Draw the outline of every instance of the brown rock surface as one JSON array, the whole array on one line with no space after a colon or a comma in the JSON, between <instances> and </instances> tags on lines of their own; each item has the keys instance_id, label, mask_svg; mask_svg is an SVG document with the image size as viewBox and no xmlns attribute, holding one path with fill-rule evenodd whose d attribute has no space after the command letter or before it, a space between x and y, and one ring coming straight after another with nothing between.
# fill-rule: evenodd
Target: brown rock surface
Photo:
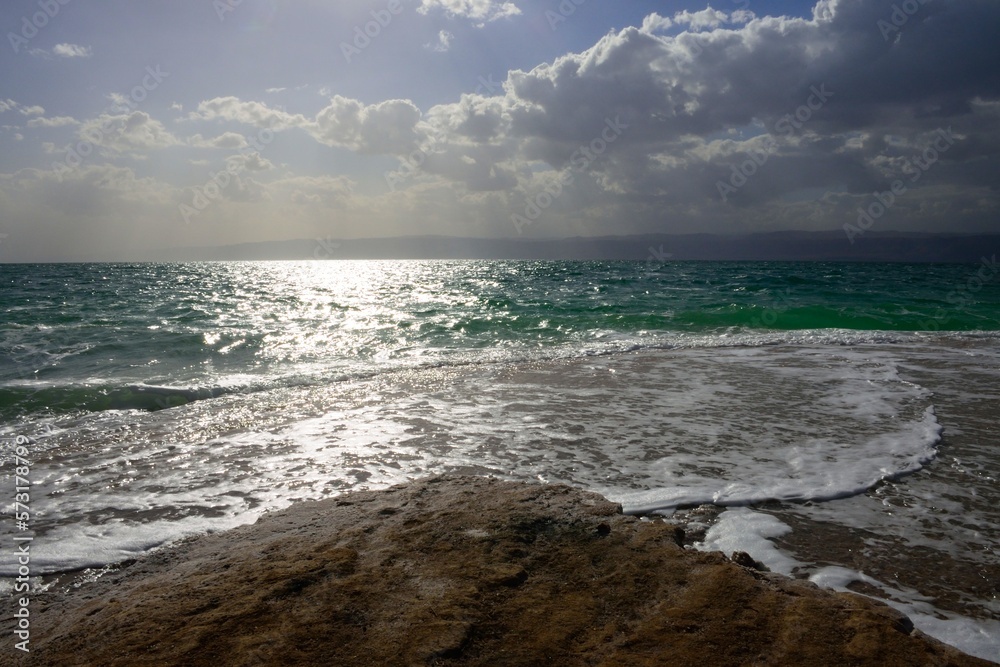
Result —
<instances>
[{"instance_id":1,"label":"brown rock surface","mask_svg":"<svg viewBox=\"0 0 1000 667\"><path fill-rule=\"evenodd\" d=\"M695 552L678 547L675 527L621 515L619 507L592 493L561 486L524 485L483 478L430 478L379 492L363 492L315 503L302 503L262 518L254 525L186 541L75 591L41 595L32 601L32 653L14 659L30 665L530 665L989 665L917 633L903 615L861 596L823 592L811 585L739 566L717 553ZM9 612L0 631L9 636Z\"/></svg>"}]
</instances>

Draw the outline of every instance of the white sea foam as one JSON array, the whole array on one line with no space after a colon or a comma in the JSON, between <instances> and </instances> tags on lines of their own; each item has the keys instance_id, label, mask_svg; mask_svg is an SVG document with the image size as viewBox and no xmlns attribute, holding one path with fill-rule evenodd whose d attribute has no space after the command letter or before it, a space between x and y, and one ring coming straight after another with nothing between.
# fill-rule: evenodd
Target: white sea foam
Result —
<instances>
[{"instance_id":1,"label":"white sea foam","mask_svg":"<svg viewBox=\"0 0 1000 667\"><path fill-rule=\"evenodd\" d=\"M663 350L514 365L443 366L338 382L276 387L250 395L235 393L159 412L115 411L56 419L45 432L32 431L33 528L38 531L32 554L36 574L99 566L187 535L253 521L261 512L354 489L374 489L436 473L491 474L511 479L570 483L599 491L634 511L709 503L738 505L767 500L832 499L860 493L881 481L916 472L935 457L940 431L931 393L899 372L901 361L892 347L824 347L767 345ZM748 534L713 533L706 540L727 551L745 550L778 571L794 571L797 562L767 544L785 528L775 517L731 508L719 524L752 520ZM15 572L15 563L6 551L0 553L0 574ZM882 525L858 511L857 524ZM847 504L815 505L835 513Z\"/></svg>"},{"instance_id":2,"label":"white sea foam","mask_svg":"<svg viewBox=\"0 0 1000 667\"><path fill-rule=\"evenodd\" d=\"M809 576L809 580L825 588L842 591L850 591L849 584L858 581L881 590L883 595L876 598L908 616L916 628L971 655L1000 663L1000 621L984 619L974 619L938 609L930 603L930 599L911 589L890 586L860 572L839 566L828 566L816 570Z\"/></svg>"},{"instance_id":3,"label":"white sea foam","mask_svg":"<svg viewBox=\"0 0 1000 667\"><path fill-rule=\"evenodd\" d=\"M98 560L84 544L96 528L119 521L101 542L109 555L146 543L149 525L169 537L187 533L178 523L198 518L228 524L299 499L323 498L350 489L383 487L432 473L462 472L571 483L598 490L635 511L708 503L732 505L767 500L831 499L860 493L880 480L915 471L934 456L939 430L926 390L899 379L891 356L870 351L760 348L731 348L634 354L546 364L441 369L404 374L389 379L224 396L157 413L100 413L38 444L41 453L55 440L77 447L82 439L92 444L64 459L38 462L33 472L41 529L60 528L60 547L38 544L40 569L75 569ZM12 562L0 553L0 572L11 572Z\"/></svg>"},{"instance_id":4,"label":"white sea foam","mask_svg":"<svg viewBox=\"0 0 1000 667\"><path fill-rule=\"evenodd\" d=\"M809 581L827 589L856 593L848 587L854 582L861 582L881 590L883 595L873 599L884 602L908 616L916 628L937 639L972 655L997 662L1000 657L1000 621L968 618L938 609L931 604L929 598L914 590L890 586L858 571L839 566L813 567L796 559L777 548L770 539L788 534L792 528L772 515L743 508L731 508L721 514L716 522L707 532L704 540L694 546L701 551L721 551L729 555L736 551L743 551L775 572L787 575L809 573Z\"/></svg>"},{"instance_id":5,"label":"white sea foam","mask_svg":"<svg viewBox=\"0 0 1000 667\"><path fill-rule=\"evenodd\" d=\"M772 515L752 511L746 508L734 508L726 511L719 516L717 521L707 532L703 541L694 545L698 549L704 551L720 551L730 556L735 552L746 552L774 572L790 575L803 564L780 551L768 538L780 537L791 532L792 528Z\"/></svg>"}]
</instances>

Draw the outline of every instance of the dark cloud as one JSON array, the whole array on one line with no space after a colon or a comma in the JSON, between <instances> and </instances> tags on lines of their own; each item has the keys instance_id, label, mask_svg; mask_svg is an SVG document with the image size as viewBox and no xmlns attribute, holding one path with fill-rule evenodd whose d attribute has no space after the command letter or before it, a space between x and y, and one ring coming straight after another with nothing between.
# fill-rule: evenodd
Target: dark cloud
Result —
<instances>
[{"instance_id":1,"label":"dark cloud","mask_svg":"<svg viewBox=\"0 0 1000 667\"><path fill-rule=\"evenodd\" d=\"M595 199L594 186L614 205L660 203L720 218L719 204L774 214L767 206L812 192L814 225L838 226L843 212L830 202L868 195L896 179L916 175L914 164L935 158L912 184L906 209L930 211L915 189L936 186L936 196L956 198L968 218L978 223L997 203L982 199L982 189L997 183L1000 83L995 36L1000 33L1000 4L990 0L920 2L891 0L821 0L810 18L726 16L720 13L647 19L642 28L632 27L606 36L587 52L570 54L529 71L511 71L502 98L465 97L460 103L433 108L428 118L440 133L435 150L443 156L460 144L465 155L488 144L487 156L521 174L520 187L529 195L541 185L538 163L569 171L580 147L596 142L609 119L629 127L588 168L589 178L576 180L581 205ZM942 151L937 132L950 128L954 140ZM436 172L462 181L467 175L439 168ZM677 24L690 26L684 33L662 34ZM724 200L719 183L735 188Z\"/></svg>"},{"instance_id":2,"label":"dark cloud","mask_svg":"<svg viewBox=\"0 0 1000 667\"><path fill-rule=\"evenodd\" d=\"M486 94L447 95L448 102L426 107L390 94L343 96L324 85L313 104L302 94L288 97L289 111L274 98L286 81L267 79L268 103L215 90L184 104L195 111L168 122L150 105L91 116L51 112L24 99L0 99L1 133L17 148L37 136L41 154L73 168L61 176L41 168L0 175L0 207L13 226L6 233L28 239L37 219L63 215L67 226L77 224L70 211L150 221L181 221L178 211L225 166L220 151L243 150L241 172L182 233L219 244L254 233L259 238L288 237L293 226L343 235L413 233L507 236L523 233L554 236L679 231L742 232L787 229L839 229L897 181L906 188L878 224L882 230L996 231L1000 205L1000 70L996 65L1000 4L992 0L820 0L805 17L762 16L711 9L645 16L630 27L605 33L583 51L566 53L536 67L512 70ZM470 30L484 41L529 22L528 4L477 0L426 0L410 19ZM69 164L67 141L90 152L79 165ZM457 39L447 56L462 57ZM530 225L510 224L531 214ZM436 89L426 99L443 99Z\"/></svg>"}]
</instances>

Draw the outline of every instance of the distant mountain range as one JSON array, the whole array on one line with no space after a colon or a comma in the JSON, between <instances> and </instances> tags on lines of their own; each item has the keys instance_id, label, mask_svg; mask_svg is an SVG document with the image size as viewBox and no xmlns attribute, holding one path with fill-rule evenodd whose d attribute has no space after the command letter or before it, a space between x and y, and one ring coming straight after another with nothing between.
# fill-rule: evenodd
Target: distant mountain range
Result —
<instances>
[{"instance_id":1,"label":"distant mountain range","mask_svg":"<svg viewBox=\"0 0 1000 667\"><path fill-rule=\"evenodd\" d=\"M670 261L675 260L869 261L936 262L976 262L1000 253L1000 235L954 235L881 232L857 237L852 244L842 231L818 232L796 232L791 231L734 236L705 234L580 237L557 239L494 239L428 236L358 239L306 239L197 248L181 248L153 253L143 259L153 261L294 260L313 259L585 259Z\"/></svg>"}]
</instances>

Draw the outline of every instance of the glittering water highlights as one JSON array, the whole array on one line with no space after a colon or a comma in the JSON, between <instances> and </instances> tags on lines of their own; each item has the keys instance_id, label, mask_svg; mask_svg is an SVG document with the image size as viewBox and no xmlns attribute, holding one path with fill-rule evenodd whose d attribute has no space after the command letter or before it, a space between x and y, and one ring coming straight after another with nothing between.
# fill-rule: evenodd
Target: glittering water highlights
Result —
<instances>
[{"instance_id":1,"label":"glittering water highlights","mask_svg":"<svg viewBox=\"0 0 1000 667\"><path fill-rule=\"evenodd\" d=\"M7 475L15 436L32 438L33 571L51 575L107 566L182 537L250 522L265 511L354 489L377 488L431 474L457 472L584 486L623 503L627 511L669 513L705 503L727 508L705 536L707 545L745 544L789 573L887 599L914 617L920 628L982 656L999 655L1000 499L996 477L1000 294L993 284L967 289L976 266L515 262L319 262L170 265L0 266L0 455ZM0 552L0 574L13 574L17 563ZM5 522L0 541L14 528Z\"/></svg>"}]
</instances>

